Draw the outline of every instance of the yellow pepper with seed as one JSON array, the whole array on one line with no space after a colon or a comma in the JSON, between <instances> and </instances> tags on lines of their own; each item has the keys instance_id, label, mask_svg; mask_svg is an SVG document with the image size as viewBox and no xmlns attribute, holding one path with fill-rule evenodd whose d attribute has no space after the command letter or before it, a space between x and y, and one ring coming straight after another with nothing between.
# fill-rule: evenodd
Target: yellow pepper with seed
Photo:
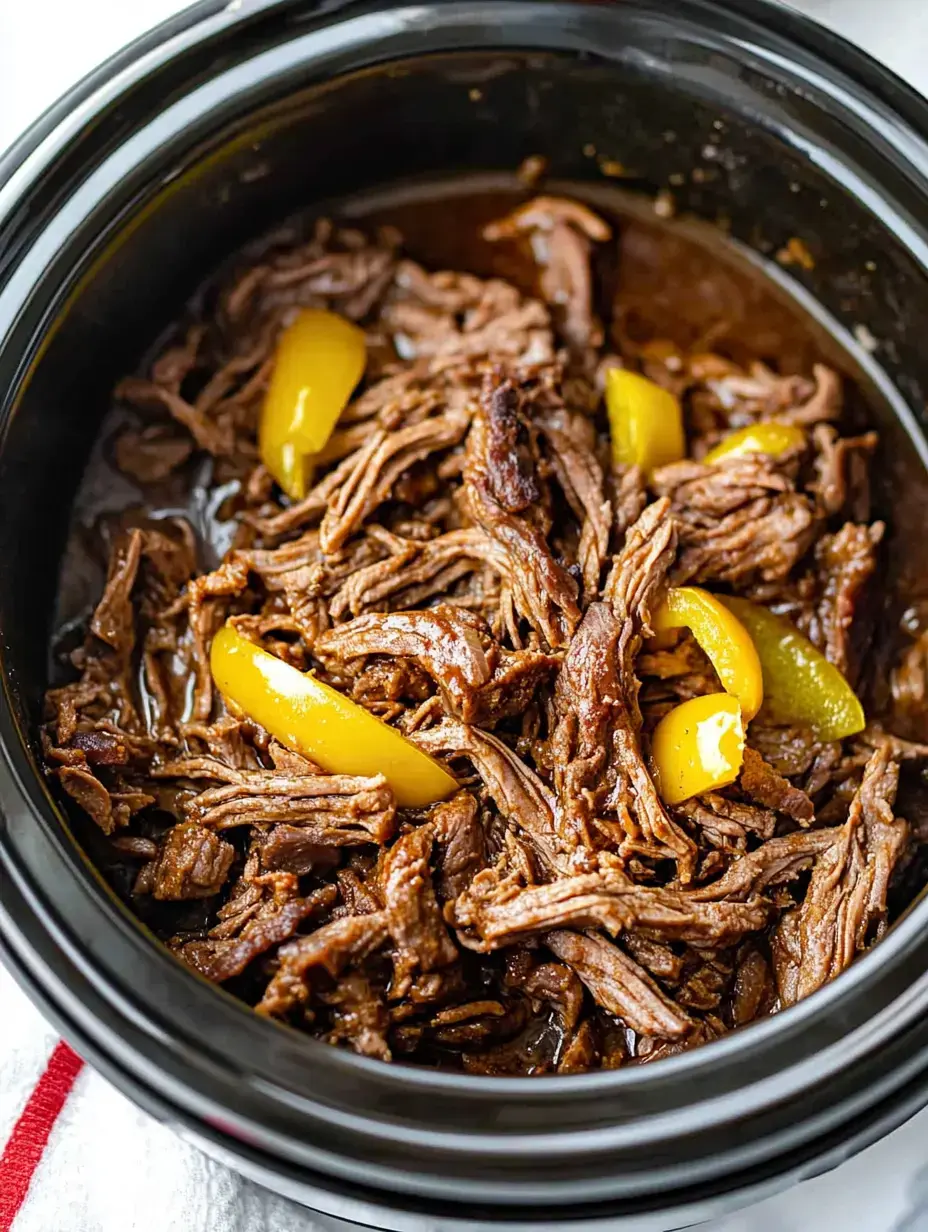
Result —
<instances>
[{"instance_id":1,"label":"yellow pepper with seed","mask_svg":"<svg viewBox=\"0 0 928 1232\"><path fill-rule=\"evenodd\" d=\"M699 794L720 788L734 782L741 770L745 740L745 728L740 704L736 698L726 693L699 696L679 704L662 718L653 732L651 742L652 765L659 794L666 804L674 805Z\"/></svg>"},{"instance_id":2,"label":"yellow pepper with seed","mask_svg":"<svg viewBox=\"0 0 928 1232\"><path fill-rule=\"evenodd\" d=\"M729 435L705 455L703 462L711 465L723 459L757 453L777 457L793 448L798 448L805 444L805 435L801 428L791 424L774 421L765 421L747 426Z\"/></svg>"},{"instance_id":3,"label":"yellow pepper with seed","mask_svg":"<svg viewBox=\"0 0 928 1232\"><path fill-rule=\"evenodd\" d=\"M399 807L421 808L451 795L459 785L442 766L387 724L312 675L300 671L243 637L228 623L218 631L211 646L210 665L213 678L222 695L289 749L305 755L329 773L368 776L383 774L392 787Z\"/></svg>"},{"instance_id":4,"label":"yellow pepper with seed","mask_svg":"<svg viewBox=\"0 0 928 1232\"><path fill-rule=\"evenodd\" d=\"M305 495L314 457L323 449L363 373L366 360L366 342L364 332L346 319L327 311L305 308L283 332L277 346L273 371L262 409L259 428L259 452L266 467L287 495L298 500Z\"/></svg>"},{"instance_id":5,"label":"yellow pepper with seed","mask_svg":"<svg viewBox=\"0 0 928 1232\"><path fill-rule=\"evenodd\" d=\"M822 741L832 741L860 732L867 725L862 705L843 675L788 620L749 600L726 596L722 600L747 630L756 648L763 672L765 714L773 723L805 725Z\"/></svg>"},{"instance_id":6,"label":"yellow pepper with seed","mask_svg":"<svg viewBox=\"0 0 928 1232\"><path fill-rule=\"evenodd\" d=\"M750 635L734 614L712 594L698 587L680 587L670 589L652 621L655 633L685 627L690 629L699 645L710 659L724 689L738 699L745 720L749 721L758 713L764 698L762 669L758 654Z\"/></svg>"},{"instance_id":7,"label":"yellow pepper with seed","mask_svg":"<svg viewBox=\"0 0 928 1232\"><path fill-rule=\"evenodd\" d=\"M680 402L672 393L639 374L623 368L612 368L606 374L606 404L610 427L613 459L617 464L638 466L646 474L663 465L680 460L687 453Z\"/></svg>"}]
</instances>

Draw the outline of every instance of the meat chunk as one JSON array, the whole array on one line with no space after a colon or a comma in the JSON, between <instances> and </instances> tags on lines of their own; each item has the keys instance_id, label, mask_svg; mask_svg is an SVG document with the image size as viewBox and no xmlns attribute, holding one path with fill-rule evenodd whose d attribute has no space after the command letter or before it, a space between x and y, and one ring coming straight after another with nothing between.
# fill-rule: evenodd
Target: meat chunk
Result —
<instances>
[{"instance_id":1,"label":"meat chunk","mask_svg":"<svg viewBox=\"0 0 928 1232\"><path fill-rule=\"evenodd\" d=\"M433 808L430 818L434 830L437 853L436 866L436 891L439 902L444 903L455 898L464 891L477 872L487 863L485 834L479 819L477 801L471 793L461 791L449 801L440 803Z\"/></svg>"},{"instance_id":2,"label":"meat chunk","mask_svg":"<svg viewBox=\"0 0 928 1232\"><path fill-rule=\"evenodd\" d=\"M313 969L322 967L332 977L340 976L351 964L358 962L383 945L389 934L387 913L382 911L359 916L350 916L335 920L307 935L297 937L283 945L278 952L279 966L257 1007L259 1013L272 1017L284 1017L298 1007L306 1004L310 993L308 978Z\"/></svg>"},{"instance_id":3,"label":"meat chunk","mask_svg":"<svg viewBox=\"0 0 928 1232\"><path fill-rule=\"evenodd\" d=\"M493 242L525 235L530 238L533 255L540 269L540 289L545 300L556 312L563 335L570 346L581 350L600 346L603 340L602 331L593 314L592 274L590 266L591 242L605 242L612 236L610 227L587 207L563 198L540 196L519 207L506 217L485 227L484 237Z\"/></svg>"},{"instance_id":4,"label":"meat chunk","mask_svg":"<svg viewBox=\"0 0 928 1232\"><path fill-rule=\"evenodd\" d=\"M817 478L814 489L818 503L825 516L830 517L843 513L858 522L866 521L870 515L869 463L878 441L877 434L872 432L856 437L839 437L837 432L831 425L821 424L815 429L814 440L817 451L815 463Z\"/></svg>"},{"instance_id":5,"label":"meat chunk","mask_svg":"<svg viewBox=\"0 0 928 1232\"><path fill-rule=\"evenodd\" d=\"M235 854L234 848L208 829L194 822L187 822L174 826L165 836L153 873L153 893L155 898L165 900L180 900L210 897L218 893L227 879Z\"/></svg>"},{"instance_id":6,"label":"meat chunk","mask_svg":"<svg viewBox=\"0 0 928 1232\"><path fill-rule=\"evenodd\" d=\"M704 901L700 893L640 886L616 874L595 873L564 877L550 884L518 890L509 883L500 884L488 869L445 912L463 945L481 952L489 952L529 935L560 928L602 928L613 936L623 931L640 930L667 940L687 940L695 944L720 946L730 944L749 932L763 927L769 916L769 905L756 896L739 901Z\"/></svg>"},{"instance_id":7,"label":"meat chunk","mask_svg":"<svg viewBox=\"0 0 928 1232\"><path fill-rule=\"evenodd\" d=\"M382 654L404 656L416 659L441 686L452 707L459 711L473 704L473 695L490 679L491 669L483 641L472 623L448 606L436 609L361 616L323 635L315 649L320 658L344 662L370 655Z\"/></svg>"},{"instance_id":8,"label":"meat chunk","mask_svg":"<svg viewBox=\"0 0 928 1232\"><path fill-rule=\"evenodd\" d=\"M806 775L811 769L824 747L807 727L791 726L774 727L765 725L758 719L751 723L749 730L749 747L755 749L776 772L788 778Z\"/></svg>"},{"instance_id":9,"label":"meat chunk","mask_svg":"<svg viewBox=\"0 0 928 1232\"><path fill-rule=\"evenodd\" d=\"M763 455L751 454L727 458L710 466L686 460L657 469L652 476L652 485L659 494L670 497L678 525L679 553L673 575L674 583L715 581L741 585L756 579L769 582L785 579L812 543L819 525L810 499L796 491L790 472L795 459L788 455L774 459Z\"/></svg>"},{"instance_id":10,"label":"meat chunk","mask_svg":"<svg viewBox=\"0 0 928 1232\"><path fill-rule=\"evenodd\" d=\"M351 465L344 468L344 481L336 488L327 487L325 494L325 512L320 525L320 547L328 555L340 549L364 519L388 498L397 480L414 463L458 444L466 432L471 417L464 406L449 406L444 413L393 431L375 430L364 446L346 460Z\"/></svg>"},{"instance_id":11,"label":"meat chunk","mask_svg":"<svg viewBox=\"0 0 928 1232\"><path fill-rule=\"evenodd\" d=\"M381 879L389 930L396 948L394 985L390 994L398 1000L406 995L415 972L429 973L456 961L457 949L446 930L432 884L430 862L435 832L428 823L399 838L387 854Z\"/></svg>"},{"instance_id":12,"label":"meat chunk","mask_svg":"<svg viewBox=\"0 0 928 1232\"><path fill-rule=\"evenodd\" d=\"M387 1038L390 1025L389 1014L383 1000L368 978L359 972L351 972L340 979L336 987L323 995L323 1001L331 1008L332 1024L327 1037L329 1043L347 1042L356 1053L383 1061L393 1060Z\"/></svg>"},{"instance_id":13,"label":"meat chunk","mask_svg":"<svg viewBox=\"0 0 928 1232\"><path fill-rule=\"evenodd\" d=\"M843 403L843 390L841 377L835 370L821 363L815 363L813 367L814 388L810 396L800 403L777 417L798 426L812 426L837 419L840 414Z\"/></svg>"},{"instance_id":14,"label":"meat chunk","mask_svg":"<svg viewBox=\"0 0 928 1232\"><path fill-rule=\"evenodd\" d=\"M139 409L158 407L164 410L183 428L189 433L198 448L215 456L227 456L233 453L235 446L234 432L229 422L218 422L208 416L181 396L178 392L154 380L137 377L129 377L120 382L115 391L115 396L121 401Z\"/></svg>"},{"instance_id":15,"label":"meat chunk","mask_svg":"<svg viewBox=\"0 0 928 1232\"><path fill-rule=\"evenodd\" d=\"M131 600L142 552L142 532L136 528L121 542L117 543L111 553L106 587L91 620L91 631L126 660L135 642L134 617Z\"/></svg>"},{"instance_id":16,"label":"meat chunk","mask_svg":"<svg viewBox=\"0 0 928 1232\"><path fill-rule=\"evenodd\" d=\"M798 823L807 825L814 819L815 807L807 793L794 785L776 770L754 749L746 747L744 751L743 764L739 780L742 791L751 799L766 807L786 814Z\"/></svg>"},{"instance_id":17,"label":"meat chunk","mask_svg":"<svg viewBox=\"0 0 928 1232\"><path fill-rule=\"evenodd\" d=\"M414 606L446 592L468 575L485 571L497 577L505 573L509 566L504 551L478 528L454 530L429 540L397 540L394 551L384 559L359 569L346 578L331 600L330 613L335 621L370 610L376 611Z\"/></svg>"},{"instance_id":18,"label":"meat chunk","mask_svg":"<svg viewBox=\"0 0 928 1232\"><path fill-rule=\"evenodd\" d=\"M126 733L96 729L77 732L70 742L70 747L83 753L88 764L96 766L114 766L127 765L131 759L133 751L131 738Z\"/></svg>"},{"instance_id":19,"label":"meat chunk","mask_svg":"<svg viewBox=\"0 0 928 1232\"><path fill-rule=\"evenodd\" d=\"M676 807L677 816L685 817L692 827L697 827L703 838L716 847L725 850L746 849L749 835L755 835L765 840L773 837L778 819L771 810L731 799L718 793L710 792L688 800Z\"/></svg>"},{"instance_id":20,"label":"meat chunk","mask_svg":"<svg viewBox=\"0 0 928 1232\"><path fill-rule=\"evenodd\" d=\"M285 823L303 828L308 839L319 845L343 846L369 842L384 842L393 834L396 808L392 790L382 775L368 777L313 774L286 775L272 771L235 770L207 757L195 762L190 759L168 763L152 772L159 778L213 778L226 781L200 792L187 806L187 817L210 829L223 829L251 824Z\"/></svg>"},{"instance_id":21,"label":"meat chunk","mask_svg":"<svg viewBox=\"0 0 928 1232\"><path fill-rule=\"evenodd\" d=\"M215 928L208 940L179 942L174 948L179 957L190 967L214 983L222 983L243 973L253 961L292 937L302 923L331 906L336 896L334 886L322 886L304 897L296 896L287 901L255 901L236 917L230 916L236 927L229 931L226 920Z\"/></svg>"},{"instance_id":22,"label":"meat chunk","mask_svg":"<svg viewBox=\"0 0 928 1232\"><path fill-rule=\"evenodd\" d=\"M312 830L284 823L279 823L271 827L261 849L262 864L269 870L287 872L299 876L304 876L316 871L326 872L339 862L339 845L332 845L315 842Z\"/></svg>"},{"instance_id":23,"label":"meat chunk","mask_svg":"<svg viewBox=\"0 0 928 1232\"><path fill-rule=\"evenodd\" d=\"M314 650L323 660L348 661L368 655L385 654L413 658L438 684L448 712L468 722L494 721L525 709L539 683L558 663L552 656L534 651L506 652L473 620L446 604L429 610L364 615L321 636Z\"/></svg>"},{"instance_id":24,"label":"meat chunk","mask_svg":"<svg viewBox=\"0 0 928 1232\"><path fill-rule=\"evenodd\" d=\"M743 901L762 893L768 887L789 881L810 867L819 854L828 850L834 841L834 830L808 830L770 839L754 850L736 858L721 877L690 892L694 901Z\"/></svg>"},{"instance_id":25,"label":"meat chunk","mask_svg":"<svg viewBox=\"0 0 928 1232\"><path fill-rule=\"evenodd\" d=\"M836 534L822 536L815 548L815 603L807 617L800 613L797 623L829 660L852 682L856 680L862 656L872 632L872 623L860 619L860 610L867 586L876 571L877 550L885 529L882 523L864 526L847 523Z\"/></svg>"},{"instance_id":26,"label":"meat chunk","mask_svg":"<svg viewBox=\"0 0 928 1232\"><path fill-rule=\"evenodd\" d=\"M547 946L559 958L570 965L589 989L598 1005L623 1020L627 1026L642 1034L659 1038L678 1038L688 1033L693 1024L688 1014L666 997L646 972L616 945L595 934L586 935L568 930L561 930L547 934L544 939Z\"/></svg>"},{"instance_id":27,"label":"meat chunk","mask_svg":"<svg viewBox=\"0 0 928 1232\"><path fill-rule=\"evenodd\" d=\"M163 480L185 462L194 450L193 441L185 436L179 436L159 425L151 425L141 430L129 428L120 433L114 444L115 461L119 470L141 484L153 484Z\"/></svg>"},{"instance_id":28,"label":"meat chunk","mask_svg":"<svg viewBox=\"0 0 928 1232\"><path fill-rule=\"evenodd\" d=\"M502 473L501 432L495 426L503 406L509 406L518 395L512 382L488 378L468 439L464 479L464 492L469 515L500 548L506 562L506 574L517 611L532 625L552 648L566 644L580 618L577 581L554 558L542 531L528 519L507 508L496 496L497 491L506 491L513 472L519 472L522 459L512 452Z\"/></svg>"},{"instance_id":29,"label":"meat chunk","mask_svg":"<svg viewBox=\"0 0 928 1232\"><path fill-rule=\"evenodd\" d=\"M113 803L110 793L95 775L87 767L79 766L64 766L57 771L58 778L65 791L94 821L104 834L111 835L120 824L128 824L129 816L128 810L119 811L114 809Z\"/></svg>"},{"instance_id":30,"label":"meat chunk","mask_svg":"<svg viewBox=\"0 0 928 1232\"><path fill-rule=\"evenodd\" d=\"M583 986L571 967L563 964L546 962L534 967L525 979L520 969L509 981L517 987L521 986L526 995L536 1001L546 1003L554 1007L560 1020L561 1029L566 1033L572 1033L579 1022L584 1000Z\"/></svg>"},{"instance_id":31,"label":"meat chunk","mask_svg":"<svg viewBox=\"0 0 928 1232\"><path fill-rule=\"evenodd\" d=\"M549 313L539 300L524 298L515 287L498 279L482 280L471 275L448 271L430 274L410 260L399 264L393 284L381 311L381 322L404 359L461 362L489 357L510 359L525 364L550 362L554 354L554 342Z\"/></svg>"},{"instance_id":32,"label":"meat chunk","mask_svg":"<svg viewBox=\"0 0 928 1232\"><path fill-rule=\"evenodd\" d=\"M748 941L740 951L731 1000L731 1013L733 1026L739 1027L750 1023L769 1010L775 1002L776 992L770 965L761 951Z\"/></svg>"},{"instance_id":33,"label":"meat chunk","mask_svg":"<svg viewBox=\"0 0 928 1232\"><path fill-rule=\"evenodd\" d=\"M867 763L861 785L853 799L846 823L832 834L832 843L818 855L803 903L785 914L775 930L773 949L776 978L781 1001L787 1006L815 991L846 968L856 955L880 935L886 925L887 893L892 872L908 841L909 825L892 814L900 772L887 744L875 750Z\"/></svg>"},{"instance_id":34,"label":"meat chunk","mask_svg":"<svg viewBox=\"0 0 928 1232\"><path fill-rule=\"evenodd\" d=\"M549 790L538 776L498 737L470 725L449 721L429 730L413 734L413 741L428 753L467 756L473 763L491 797L503 816L513 822L528 835L544 864L551 869L563 865L555 833L554 820L554 801Z\"/></svg>"},{"instance_id":35,"label":"meat chunk","mask_svg":"<svg viewBox=\"0 0 928 1232\"><path fill-rule=\"evenodd\" d=\"M605 477L595 450L595 440L590 421L582 414L558 407L538 416L537 423L549 446L551 459L559 482L574 514L580 522L581 534L577 549L577 560L583 581L583 594L586 601L591 601L599 592L601 574L607 558L612 527L612 504L605 494Z\"/></svg>"},{"instance_id":36,"label":"meat chunk","mask_svg":"<svg viewBox=\"0 0 928 1232\"><path fill-rule=\"evenodd\" d=\"M175 539L163 531L136 527L117 537L111 548L106 586L90 622L90 631L113 651L119 663L127 665L136 641L135 618L133 599L143 562L147 562L152 575L148 580L148 586L162 603L175 596L194 569L193 549L188 528L181 539Z\"/></svg>"},{"instance_id":37,"label":"meat chunk","mask_svg":"<svg viewBox=\"0 0 928 1232\"><path fill-rule=\"evenodd\" d=\"M555 686L556 726L551 740L555 784L558 798L557 827L563 847L576 853L578 870L591 866L596 849L608 843L625 855L638 852L659 858L669 856L677 861L682 881L692 877L695 845L666 812L643 758L640 741L641 716L638 707L638 681L634 665L644 631L648 630L651 608L659 594L674 551L674 524L666 500L651 505L628 533L623 553L617 558L605 591L612 604L591 603L573 639Z\"/></svg>"},{"instance_id":38,"label":"meat chunk","mask_svg":"<svg viewBox=\"0 0 928 1232\"><path fill-rule=\"evenodd\" d=\"M485 396L486 414L486 442L487 488L493 499L508 513L521 513L541 499L541 492L536 481L534 459L526 442L522 438L526 433L519 416L519 400L515 387L509 382L504 382L490 389Z\"/></svg>"}]
</instances>

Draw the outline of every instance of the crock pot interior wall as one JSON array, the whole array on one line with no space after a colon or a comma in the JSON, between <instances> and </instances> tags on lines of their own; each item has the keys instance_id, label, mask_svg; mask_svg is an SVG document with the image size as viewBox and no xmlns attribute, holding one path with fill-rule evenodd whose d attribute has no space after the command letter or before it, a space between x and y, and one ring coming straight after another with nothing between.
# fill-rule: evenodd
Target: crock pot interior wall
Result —
<instances>
[{"instance_id":1,"label":"crock pot interior wall","mask_svg":"<svg viewBox=\"0 0 928 1232\"><path fill-rule=\"evenodd\" d=\"M598 180L600 164L583 152L588 144L636 174L630 184L652 192L682 174L673 188L680 206L710 220L727 217L733 234L760 252L773 252L798 235L816 257L815 267L794 274L848 330L863 323L882 345L877 357L919 414L928 380L928 354L921 354L920 322L928 318L928 282L879 211L873 186L893 179L896 199L906 197L906 184L867 143L815 108L803 92L786 93L736 58L704 45L692 30L678 44L657 18L635 30L637 41L617 65L591 56L471 52L405 61L313 87L296 70L212 112L208 97L191 108L191 124L137 166L126 151L126 173L55 255L55 270L34 271L39 282L70 268L75 274L55 310L52 333L24 374L0 370L0 389L16 406L0 451L0 626L7 683L17 702L22 730L33 746L46 675L46 645L68 508L115 379L133 367L205 275L238 246L296 210L370 186L436 173L512 169L528 154L546 154L553 177ZM650 1090L605 1091L595 1110L582 1101L556 1107L554 1090L587 1080L547 1079L531 1101L500 1085L499 1103L483 1113L469 1094L439 1098L393 1071L345 1057L312 1058L313 1045L237 1012L178 969L167 1014L187 1012L196 994L204 1026L184 1039L224 1044L209 1059L218 1074L237 1036L271 1058L297 1127L293 1139L308 1152L322 1137L307 1127L293 1091L324 1098L340 1114L358 1094L357 1074L365 1073L375 1118L415 1128L438 1117L442 1133L470 1131L485 1115L487 1131L531 1133L556 1124L567 1136L622 1121L637 1144L621 1166L605 1145L571 1146L576 1156L543 1178L553 1201L594 1200L646 1169L658 1203L664 1196L655 1169L671 1158L639 1129L663 1087L662 1108L677 1119L680 1099L717 1093L710 1067L681 1091L672 1060L647 1075ZM383 1133L377 1141L378 1162L409 1171L393 1187L422 1196L425 1172L442 1173L432 1135L423 1130L414 1150ZM713 1161L700 1160L699 1180L722 1175L749 1136L730 1109L731 1123L712 1140ZM804 1027L802 1050L850 1034L871 1011L843 1004L829 1020ZM924 485L917 457L904 432L886 422L891 453L905 482ZM537 1159L519 1143L515 1162L498 1154L489 1167L494 1180L511 1168L541 1198ZM901 995L911 973L878 967L873 978L891 982L890 998ZM797 1041L786 1016L776 1025L784 1068ZM331 1156L354 1129L346 1116L322 1143ZM466 1160L446 1185L462 1189L480 1169ZM776 1109L777 1134L796 1120L789 1106ZM914 486L898 501L897 521L907 518ZM298 1156L268 1134L263 1148ZM40 335L38 319L23 323L23 338ZM600 1079L645 1078L641 1074L591 1076L591 1092ZM733 1038L716 1046L728 1056L740 1043ZM819 145L801 135L807 118ZM823 1115L813 1134L835 1128ZM818 1081L810 1055L806 1083ZM96 936L95 962L108 943ZM241 1108L254 1099L242 1084ZM374 1185L373 1167L357 1181ZM848 1075L849 1101L858 1094ZM245 1065L244 1046L233 1057Z\"/></svg>"}]
</instances>

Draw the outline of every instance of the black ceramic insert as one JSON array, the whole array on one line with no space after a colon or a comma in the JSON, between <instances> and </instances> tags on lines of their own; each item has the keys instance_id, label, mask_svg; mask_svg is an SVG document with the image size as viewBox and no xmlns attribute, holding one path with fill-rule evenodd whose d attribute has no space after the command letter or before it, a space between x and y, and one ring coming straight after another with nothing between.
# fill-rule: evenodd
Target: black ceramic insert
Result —
<instances>
[{"instance_id":1,"label":"black ceramic insert","mask_svg":"<svg viewBox=\"0 0 928 1232\"><path fill-rule=\"evenodd\" d=\"M607 164L622 162L625 187L650 193L671 186L681 209L718 224L763 258L798 234L815 257L814 269L788 272L848 342L862 342L891 468L896 526L922 526L928 485L923 464L928 358L922 339L928 299L928 107L883 69L808 22L757 0L612 0L448 0L414 4L250 0L197 6L102 69L47 116L0 164L0 745L0 938L6 958L25 986L80 1050L127 1093L229 1163L316 1208L384 1228L550 1226L563 1221L642 1230L681 1227L840 1161L928 1102L928 904L918 904L877 948L834 984L783 1015L655 1067L547 1080L482 1079L386 1066L326 1047L262 1020L178 966L115 900L83 855L36 769L36 722L47 676L46 647L70 502L115 378L130 369L204 276L242 242L312 203L420 176L511 170L526 154L546 154L554 177L600 184Z\"/></svg>"}]
</instances>

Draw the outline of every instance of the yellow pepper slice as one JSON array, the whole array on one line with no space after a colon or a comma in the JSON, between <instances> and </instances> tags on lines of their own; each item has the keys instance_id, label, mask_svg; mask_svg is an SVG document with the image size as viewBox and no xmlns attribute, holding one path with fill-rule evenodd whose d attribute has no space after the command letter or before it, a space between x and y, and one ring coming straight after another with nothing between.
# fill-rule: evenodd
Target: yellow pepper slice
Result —
<instances>
[{"instance_id":1,"label":"yellow pepper slice","mask_svg":"<svg viewBox=\"0 0 928 1232\"><path fill-rule=\"evenodd\" d=\"M606 399L614 462L624 465L638 465L646 475L660 466L679 460L685 456L686 446L680 402L672 393L639 374L626 369L612 368L606 374Z\"/></svg>"},{"instance_id":2,"label":"yellow pepper slice","mask_svg":"<svg viewBox=\"0 0 928 1232\"><path fill-rule=\"evenodd\" d=\"M699 794L725 786L735 781L742 767L745 732L740 704L736 698L726 693L704 695L685 701L667 713L654 730L651 742L652 762L659 794L665 803L673 805Z\"/></svg>"},{"instance_id":3,"label":"yellow pepper slice","mask_svg":"<svg viewBox=\"0 0 928 1232\"><path fill-rule=\"evenodd\" d=\"M774 723L807 725L820 740L831 741L860 732L867 725L862 705L843 675L788 620L749 600L726 596L722 600L751 635L762 666L764 686L764 712Z\"/></svg>"},{"instance_id":4,"label":"yellow pepper slice","mask_svg":"<svg viewBox=\"0 0 928 1232\"><path fill-rule=\"evenodd\" d=\"M709 592L697 587L682 587L670 589L651 622L656 633L685 626L691 630L697 642L712 662L723 688L739 700L745 722L757 715L763 701L763 674L758 653L748 632L733 613Z\"/></svg>"},{"instance_id":5,"label":"yellow pepper slice","mask_svg":"<svg viewBox=\"0 0 928 1232\"><path fill-rule=\"evenodd\" d=\"M805 445L805 434L801 428L791 424L774 421L765 421L747 426L729 435L706 454L702 461L706 464L713 464L725 458L755 453L778 456L790 449Z\"/></svg>"},{"instance_id":6,"label":"yellow pepper slice","mask_svg":"<svg viewBox=\"0 0 928 1232\"><path fill-rule=\"evenodd\" d=\"M364 331L335 313L305 308L282 334L277 346L274 368L261 413L259 432L259 447L262 461L289 497L300 500L305 494L313 457L322 450L365 369L366 343Z\"/></svg>"},{"instance_id":7,"label":"yellow pepper slice","mask_svg":"<svg viewBox=\"0 0 928 1232\"><path fill-rule=\"evenodd\" d=\"M458 789L458 783L443 767L388 725L311 674L301 672L245 638L227 623L214 636L210 658L212 676L221 693L285 746L310 758L329 773L368 776L383 774L390 783L399 807L422 807L443 799Z\"/></svg>"}]
</instances>

